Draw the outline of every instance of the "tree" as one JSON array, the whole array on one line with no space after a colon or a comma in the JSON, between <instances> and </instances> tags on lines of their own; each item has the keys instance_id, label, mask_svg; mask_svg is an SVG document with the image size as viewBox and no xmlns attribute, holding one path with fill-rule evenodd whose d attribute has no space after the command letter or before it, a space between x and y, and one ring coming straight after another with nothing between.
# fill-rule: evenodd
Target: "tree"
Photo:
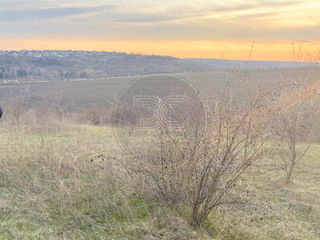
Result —
<instances>
[{"instance_id":1,"label":"tree","mask_svg":"<svg viewBox=\"0 0 320 240\"><path fill-rule=\"evenodd\" d=\"M304 83L290 85L287 89L291 92L281 99L281 106L276 115L276 120L273 127L276 135L280 139L280 143L277 149L277 154L280 155L284 165L284 169L286 173L286 184L290 183L292 180L295 167L303 158L312 145L314 140L311 139L315 128L315 121L318 110L316 105L317 95L316 90L309 87ZM300 143L305 143L305 147ZM283 148L283 144L285 144L286 148Z\"/></svg>"}]
</instances>

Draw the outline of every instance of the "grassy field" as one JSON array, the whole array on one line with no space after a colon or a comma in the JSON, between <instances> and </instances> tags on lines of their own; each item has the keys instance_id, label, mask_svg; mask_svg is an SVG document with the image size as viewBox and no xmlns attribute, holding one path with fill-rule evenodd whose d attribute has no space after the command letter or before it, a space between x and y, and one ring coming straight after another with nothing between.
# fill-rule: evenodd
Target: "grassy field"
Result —
<instances>
[{"instance_id":1,"label":"grassy field","mask_svg":"<svg viewBox=\"0 0 320 240\"><path fill-rule=\"evenodd\" d=\"M320 239L320 145L314 144L295 171L293 182L287 186L284 182L285 174L280 158L263 158L243 176L232 192L233 197L241 200L238 204L224 205L212 213L204 226L200 229L195 229L190 225L189 206L174 207L160 202L155 199L145 199L137 192L131 180L118 162L111 156L121 156L122 152L112 133L111 127L76 124L71 119L64 121L55 120L56 116L40 110L36 116L34 111L25 111L20 115L19 101L8 115L0 121L0 239L150 239L186 239L244 240L267 239L290 240ZM77 109L86 109L97 106L111 108L118 94L133 78L115 78L111 79L73 82L43 83L5 87L0 87L0 102L5 111L8 103L18 96L24 98L24 107L44 107L40 104L49 97L64 105ZM245 72L219 72L184 73L183 77L192 83L204 97L216 94L224 88L228 80L237 79L234 83L235 98L243 94L239 86L247 84L265 89L274 86L293 75L292 70L266 70ZM318 70L307 70L311 80L318 80ZM294 71L296 77L307 75L305 69Z\"/></svg>"},{"instance_id":2,"label":"grassy field","mask_svg":"<svg viewBox=\"0 0 320 240\"><path fill-rule=\"evenodd\" d=\"M255 163L261 167L253 167L241 180L233 193L235 197L241 198L247 204L226 205L216 210L201 229L194 230L189 224L190 219L187 213L188 205L177 209L169 205L164 205L153 199L142 199L135 190L129 178L118 163L110 157L121 153L118 145L113 137L112 128L64 124L32 127L11 125L6 122L0 122L0 239L150 239L214 239L218 240L227 239L251 240L256 239L303 240L308 239L313 240L320 239L320 160L320 145L314 145L303 161L298 165L293 183L287 186L283 182L285 172L281 168L281 161L276 159L265 159Z\"/></svg>"}]
</instances>

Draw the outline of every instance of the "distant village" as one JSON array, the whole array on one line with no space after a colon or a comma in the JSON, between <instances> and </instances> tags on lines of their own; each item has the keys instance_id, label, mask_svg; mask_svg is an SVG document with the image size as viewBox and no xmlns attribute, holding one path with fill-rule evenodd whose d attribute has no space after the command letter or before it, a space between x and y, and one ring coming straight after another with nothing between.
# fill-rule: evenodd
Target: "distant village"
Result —
<instances>
[{"instance_id":1,"label":"distant village","mask_svg":"<svg viewBox=\"0 0 320 240\"><path fill-rule=\"evenodd\" d=\"M162 56L135 54L130 54L114 52L100 52L78 51L49 51L23 50L21 51L0 51L0 83L7 84L15 84L28 81L61 81L73 79L80 79L127 76L131 76L160 73L171 73L195 71L200 71L204 69L196 63L181 59L167 56Z\"/></svg>"}]
</instances>

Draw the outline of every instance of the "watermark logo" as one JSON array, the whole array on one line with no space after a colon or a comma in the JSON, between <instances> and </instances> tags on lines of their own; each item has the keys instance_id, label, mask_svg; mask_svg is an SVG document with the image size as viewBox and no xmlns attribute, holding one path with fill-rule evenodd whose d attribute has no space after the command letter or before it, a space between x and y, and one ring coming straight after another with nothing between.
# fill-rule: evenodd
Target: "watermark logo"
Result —
<instances>
[{"instance_id":1,"label":"watermark logo","mask_svg":"<svg viewBox=\"0 0 320 240\"><path fill-rule=\"evenodd\" d=\"M179 115L178 111L184 103L188 96L182 95L177 95L169 96L162 98L158 96L149 96L143 95L141 96L134 96L134 103L135 109L143 109L142 113L139 117L138 127L143 128L152 128L167 127L171 129L174 128L183 128L183 122L181 118L183 115Z\"/></svg>"},{"instance_id":2,"label":"watermark logo","mask_svg":"<svg viewBox=\"0 0 320 240\"><path fill-rule=\"evenodd\" d=\"M163 141L162 134L180 136L188 134L189 136L203 132L206 127L206 109L201 97L196 88L187 81L181 77L176 75L164 75L152 75L139 78L133 81L123 89L117 100L113 110L112 120L114 133L118 142L126 151L133 152L145 150L152 151L159 148Z\"/></svg>"}]
</instances>

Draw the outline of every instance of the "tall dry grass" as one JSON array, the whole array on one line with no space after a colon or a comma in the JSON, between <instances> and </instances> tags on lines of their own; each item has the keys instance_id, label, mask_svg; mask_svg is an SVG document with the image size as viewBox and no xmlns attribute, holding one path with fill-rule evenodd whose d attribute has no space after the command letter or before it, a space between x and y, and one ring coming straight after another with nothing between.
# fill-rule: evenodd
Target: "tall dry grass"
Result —
<instances>
[{"instance_id":1,"label":"tall dry grass","mask_svg":"<svg viewBox=\"0 0 320 240\"><path fill-rule=\"evenodd\" d=\"M186 220L170 208L156 203L147 203L136 193L132 184L128 179L123 169L110 156L116 154L118 147L113 138L110 127L96 127L85 125L77 125L68 115L60 116L55 113L45 114L40 120L36 112L24 109L15 116L12 108L12 112L6 111L4 117L0 123L0 189L1 193L0 202L1 223L0 228L0 239L164 239L197 239L196 234L188 224Z\"/></svg>"}]
</instances>

